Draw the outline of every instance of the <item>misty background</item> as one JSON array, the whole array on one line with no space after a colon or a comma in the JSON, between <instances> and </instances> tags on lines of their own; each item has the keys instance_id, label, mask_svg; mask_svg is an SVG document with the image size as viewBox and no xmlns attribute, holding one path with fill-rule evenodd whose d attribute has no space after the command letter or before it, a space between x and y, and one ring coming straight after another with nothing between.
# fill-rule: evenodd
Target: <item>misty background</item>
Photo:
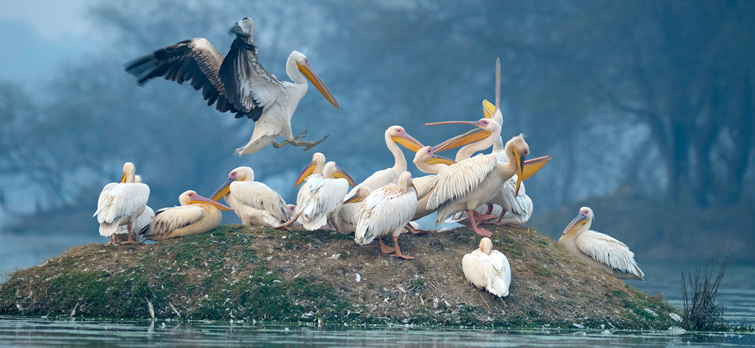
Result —
<instances>
[{"instance_id":1,"label":"misty background","mask_svg":"<svg viewBox=\"0 0 755 348\"><path fill-rule=\"evenodd\" d=\"M394 165L382 135L390 125L400 125L425 145L433 145L470 128L458 126L422 127L425 122L481 119L481 99L494 100L494 60L502 58L503 139L524 133L533 157L552 155L552 161L525 183L536 208L528 225L555 239L583 205L595 210L594 229L616 237L633 249L639 262L707 259L733 242L732 258L742 262L755 262L755 222L753 150L755 146L755 1L622 1L582 0L505 1L345 0L303 1L127 1L80 0L76 1L1 1L0 36L4 45L0 65L0 237L18 241L0 249L31 245L51 236L64 237L71 243L104 242L93 214L101 187L120 178L123 162L132 161L151 190L149 205L154 209L177 205L177 196L188 188L209 196L236 166L252 166L256 179L278 191L288 202L295 203L294 179L318 150L360 182L373 172ZM227 30L246 15L255 19L255 37L261 65L282 80L287 80L285 61L293 49L304 53L343 108L338 112L314 88L302 99L291 123L295 134L308 129L308 141L331 136L311 151L285 146L235 158L232 151L249 140L255 123L208 107L197 90L158 78L141 87L122 68L126 62L182 40L204 36L224 55L233 40ZM240 222L233 214L225 214L224 223ZM434 217L422 221L430 229ZM421 174L409 163L413 175Z\"/></svg>"}]
</instances>

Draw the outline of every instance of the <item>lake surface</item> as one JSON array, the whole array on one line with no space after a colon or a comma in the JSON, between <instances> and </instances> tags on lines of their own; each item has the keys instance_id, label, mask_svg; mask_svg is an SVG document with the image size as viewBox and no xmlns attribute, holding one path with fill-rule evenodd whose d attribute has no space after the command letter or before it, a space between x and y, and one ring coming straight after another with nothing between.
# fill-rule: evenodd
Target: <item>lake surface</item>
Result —
<instances>
[{"instance_id":1,"label":"lake surface","mask_svg":"<svg viewBox=\"0 0 755 348\"><path fill-rule=\"evenodd\" d=\"M582 347L588 345L617 347L630 346L748 346L755 345L755 336L750 334L696 334L671 331L651 332L555 330L519 330L463 328L445 329L432 329L400 326L364 327L326 327L287 325L272 325L256 323L203 322L185 323L158 320L154 323L120 321L116 322L53 320L42 318L26 318L0 317L0 346L107 346L128 347L152 345L161 346L243 346L256 345L277 346L360 347L364 346L439 347L461 346L466 347L505 347L522 345L549 347ZM105 238L38 234L27 235L5 234L0 231L0 271L7 272L17 267L24 268L36 265L71 247L93 242L106 242ZM719 298L725 305L724 320L735 325L752 325L755 321L755 266L734 264L729 266L718 293ZM661 294L673 306L682 308L681 273L694 270L695 262L641 263L646 276L645 282L631 281L627 283L652 295Z\"/></svg>"}]
</instances>

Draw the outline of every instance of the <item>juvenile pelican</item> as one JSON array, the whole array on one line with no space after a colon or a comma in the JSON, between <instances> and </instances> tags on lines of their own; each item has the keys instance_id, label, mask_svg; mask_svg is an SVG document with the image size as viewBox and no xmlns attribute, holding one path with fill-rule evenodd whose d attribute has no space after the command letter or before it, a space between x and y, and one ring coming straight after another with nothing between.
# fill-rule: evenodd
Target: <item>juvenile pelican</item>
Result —
<instances>
[{"instance_id":1,"label":"juvenile pelican","mask_svg":"<svg viewBox=\"0 0 755 348\"><path fill-rule=\"evenodd\" d=\"M104 187L99 197L97 209L93 216L97 216L97 219L100 224L99 231L102 236L110 237L110 244L116 243L116 235L118 226L123 225L127 225L127 230L132 231L132 224L142 213L145 209L149 196L150 191L148 185L141 183L135 183L135 168L134 164L130 162L126 162L123 166L123 174L119 183L110 183ZM129 231L126 243L134 243L132 235L134 233Z\"/></svg>"},{"instance_id":2,"label":"juvenile pelican","mask_svg":"<svg viewBox=\"0 0 755 348\"><path fill-rule=\"evenodd\" d=\"M330 222L337 233L341 232L335 218L341 208L343 200L347 193L349 185L354 183L348 175L339 168L332 161L324 164L326 158L320 153L315 153L311 162L305 169L297 180L297 184L306 178L306 182L302 185L297 196L297 202L293 217L278 228L284 229L289 225L298 220L306 230L316 230Z\"/></svg>"},{"instance_id":3,"label":"juvenile pelican","mask_svg":"<svg viewBox=\"0 0 755 348\"><path fill-rule=\"evenodd\" d=\"M406 259L413 259L415 258L401 253L397 239L411 219L416 209L417 201L417 195L409 172L405 172L400 175L397 184L389 184L371 192L367 198L360 203L357 213L358 219L355 237L355 242L360 245L369 244L373 239L377 238L383 253L390 253L395 251L394 257L400 257ZM395 247L389 247L382 242L382 237L392 235Z\"/></svg>"},{"instance_id":4,"label":"juvenile pelican","mask_svg":"<svg viewBox=\"0 0 755 348\"><path fill-rule=\"evenodd\" d=\"M513 138L507 143L504 150L509 158L509 163L499 163L494 155L483 155L467 159L440 171L437 176L436 188L428 199L427 209L438 209L436 224L440 224L445 218L459 211L466 210L470 217L471 227L476 233L488 237L492 235L489 231L478 227L475 220L474 209L493 200L497 196L505 182L513 175L522 171L524 159L529 153L529 147L521 135ZM445 123L457 123L478 125L479 129L451 139L438 146L440 148L448 148L460 143L467 143L470 136L480 138L479 131L487 133L481 140L463 147L458 153L472 153L488 148L500 133L500 127L497 122L484 118L476 122L441 122ZM514 191L517 193L521 179L521 174Z\"/></svg>"},{"instance_id":5,"label":"juvenile pelican","mask_svg":"<svg viewBox=\"0 0 755 348\"><path fill-rule=\"evenodd\" d=\"M271 143L277 148L290 144L294 146L306 146L306 150L322 142L327 136L315 142L298 141L305 136L306 131L294 138L290 122L299 102L307 92L308 86L306 79L310 80L321 93L336 109L341 110L337 101L309 64L307 57L298 51L293 51L287 60L286 70L293 83L279 80L260 65L257 56L257 49L254 43L254 21L248 17L237 22L230 32L236 36L225 59L205 38L197 38L183 41L161 49L126 64L125 70L136 77L140 85L155 77L161 77L181 83L190 80L192 87L197 90L202 89L202 93L209 106L215 103L218 111L236 113L237 118L246 116L257 123L248 144L235 150L235 154L240 155L256 152ZM286 141L278 143L274 140L281 135Z\"/></svg>"},{"instance_id":6,"label":"juvenile pelican","mask_svg":"<svg viewBox=\"0 0 755 348\"><path fill-rule=\"evenodd\" d=\"M462 266L463 272L467 280L479 289L484 289L493 294L500 297L506 297L509 293L509 288L511 281L511 270L509 262L504 254L496 250L492 250L492 241L488 238L482 238L479 245L479 248L464 256L462 260Z\"/></svg>"},{"instance_id":7,"label":"juvenile pelican","mask_svg":"<svg viewBox=\"0 0 755 348\"><path fill-rule=\"evenodd\" d=\"M155 214L152 208L146 205L144 211L136 218L132 224L131 235L132 240L139 241L138 232L146 226L149 225L154 218ZM127 226L121 224L118 228L115 234L117 241L122 242L128 242L128 237L127 233L129 233ZM139 175L135 175L135 183L142 183L141 176Z\"/></svg>"},{"instance_id":8,"label":"juvenile pelican","mask_svg":"<svg viewBox=\"0 0 755 348\"><path fill-rule=\"evenodd\" d=\"M177 237L207 232L219 226L222 217L221 210L232 211L232 209L218 202L206 198L199 195L194 190L187 190L179 196L179 200L180 206L159 209L156 213L154 219L150 225L142 229L139 234L143 237L150 240L157 241Z\"/></svg>"},{"instance_id":9,"label":"juvenile pelican","mask_svg":"<svg viewBox=\"0 0 755 348\"><path fill-rule=\"evenodd\" d=\"M589 265L617 278L643 280L644 274L635 261L634 255L625 244L610 236L593 230L589 230L594 216L593 211L588 207L582 207L579 213L564 230L559 241L570 253Z\"/></svg>"},{"instance_id":10,"label":"juvenile pelican","mask_svg":"<svg viewBox=\"0 0 755 348\"><path fill-rule=\"evenodd\" d=\"M213 194L210 199L217 201L224 197L227 203L241 220L244 225L251 226L277 227L289 220L290 212L283 198L276 192L263 183L254 181L254 171L249 167L237 167L229 173L228 178Z\"/></svg>"}]
</instances>

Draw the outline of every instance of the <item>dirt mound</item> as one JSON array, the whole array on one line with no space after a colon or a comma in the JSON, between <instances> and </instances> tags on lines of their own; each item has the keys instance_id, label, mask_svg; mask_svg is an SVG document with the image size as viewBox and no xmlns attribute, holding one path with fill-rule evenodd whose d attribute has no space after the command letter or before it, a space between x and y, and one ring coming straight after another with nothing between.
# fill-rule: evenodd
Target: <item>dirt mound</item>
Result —
<instances>
[{"instance_id":1,"label":"dirt mound","mask_svg":"<svg viewBox=\"0 0 755 348\"><path fill-rule=\"evenodd\" d=\"M404 323L438 325L489 325L515 327L541 326L638 329L665 329L673 324L668 314L674 309L658 298L649 296L619 280L594 270L572 257L556 242L529 228L492 227L494 246L508 257L512 268L512 281L509 297L499 298L465 283L461 268L462 256L477 248L480 237L465 228L432 233L422 236L404 235L400 237L401 251L417 259L404 260L382 255L376 242L366 246L355 245L352 237L321 232L297 231L284 232L263 228L250 228L239 225L224 225L210 232L141 246L113 246L94 244L73 248L39 266L13 272L0 287L0 315L105 317L116 318L150 318L150 306L158 318L344 322L349 323Z\"/></svg>"}]
</instances>

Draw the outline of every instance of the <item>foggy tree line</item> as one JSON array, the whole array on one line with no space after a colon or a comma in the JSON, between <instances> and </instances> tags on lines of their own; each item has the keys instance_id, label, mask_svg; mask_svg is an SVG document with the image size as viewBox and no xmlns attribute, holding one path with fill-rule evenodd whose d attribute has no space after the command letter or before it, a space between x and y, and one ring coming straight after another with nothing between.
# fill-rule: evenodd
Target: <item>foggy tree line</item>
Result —
<instances>
[{"instance_id":1,"label":"foggy tree line","mask_svg":"<svg viewBox=\"0 0 755 348\"><path fill-rule=\"evenodd\" d=\"M373 171L391 166L393 160L383 143L383 131L397 123L426 145L432 145L468 129L447 126L423 127L424 122L447 120L475 120L482 117L481 99L493 100L495 58L501 56L503 68L502 106L504 138L524 132L533 156L551 154L554 160L528 182L528 193L543 209L625 187L636 194L674 202L690 200L696 205L734 204L747 195L752 178L755 59L753 52L755 3L748 1L637 1L609 2L597 0L546 1L527 3L515 1L457 1L357 2L340 0L303 2L263 1L250 2L218 1L211 3L137 0L125 3L102 2L90 12L110 41L94 53L63 65L44 88L29 90L10 82L0 82L0 176L8 183L34 184L38 211L73 204L93 209L101 186L119 178L123 162L132 160L151 188L150 206L175 206L178 194L189 188L209 195L233 168L245 164L254 169L258 180L268 183L288 200L295 199L294 179L315 151L320 151L360 181ZM304 52L343 108L337 112L312 90L301 102L291 122L295 134L306 129L313 140L330 133L331 137L308 153L295 148L267 149L239 158L231 153L250 138L254 123L214 111L191 87L154 79L141 88L122 68L123 63L159 48L193 37L206 37L224 54L232 42L227 29L244 16L255 18L255 37L262 65L281 79L288 79L283 66L291 50ZM15 213L13 199L27 199L7 185L0 187L0 203L4 212Z\"/></svg>"}]
</instances>

